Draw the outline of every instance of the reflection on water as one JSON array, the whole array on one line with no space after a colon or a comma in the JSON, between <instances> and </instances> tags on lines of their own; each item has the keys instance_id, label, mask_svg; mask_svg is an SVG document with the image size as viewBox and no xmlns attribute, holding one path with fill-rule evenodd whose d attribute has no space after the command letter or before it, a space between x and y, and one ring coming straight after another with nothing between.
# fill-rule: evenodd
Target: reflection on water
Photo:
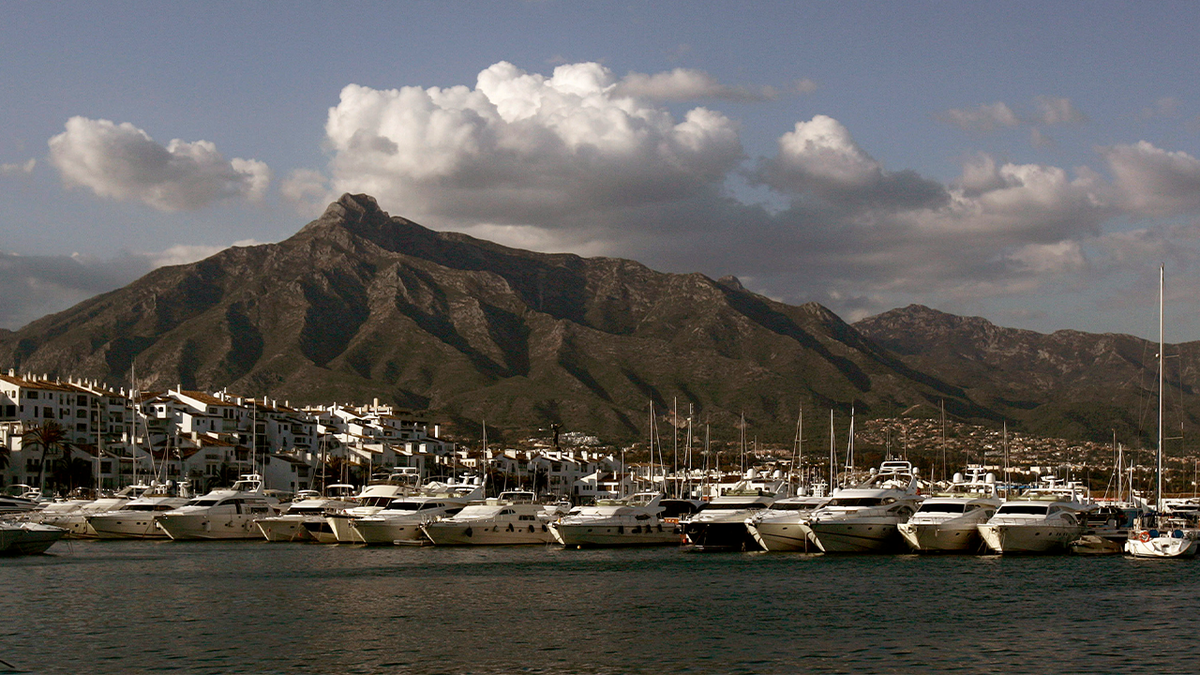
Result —
<instances>
[{"instance_id":1,"label":"reflection on water","mask_svg":"<svg viewBox=\"0 0 1200 675\"><path fill-rule=\"evenodd\" d=\"M697 673L892 672L1037 672L1192 671L1182 655L1200 624L1191 606L1195 562L1125 558L916 556L840 557L781 554L693 554L673 549L568 551L555 548L377 548L237 542L110 542L59 542L51 555L0 560L6 619L0 627L0 659L23 671L39 673L120 673L168 670L190 673L576 673Z\"/></svg>"}]
</instances>

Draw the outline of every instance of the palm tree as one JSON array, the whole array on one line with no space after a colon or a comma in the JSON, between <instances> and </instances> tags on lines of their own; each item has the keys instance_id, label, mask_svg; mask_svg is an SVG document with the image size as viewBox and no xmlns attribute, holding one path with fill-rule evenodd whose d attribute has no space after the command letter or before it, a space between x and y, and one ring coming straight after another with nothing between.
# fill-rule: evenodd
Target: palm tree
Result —
<instances>
[{"instance_id":1,"label":"palm tree","mask_svg":"<svg viewBox=\"0 0 1200 675\"><path fill-rule=\"evenodd\" d=\"M53 421L47 421L39 425L32 425L23 435L23 446L33 445L41 448L41 456L39 464L39 473L38 486L40 490L45 488L45 460L47 452L51 449L61 447L66 438L66 431L61 425Z\"/></svg>"}]
</instances>

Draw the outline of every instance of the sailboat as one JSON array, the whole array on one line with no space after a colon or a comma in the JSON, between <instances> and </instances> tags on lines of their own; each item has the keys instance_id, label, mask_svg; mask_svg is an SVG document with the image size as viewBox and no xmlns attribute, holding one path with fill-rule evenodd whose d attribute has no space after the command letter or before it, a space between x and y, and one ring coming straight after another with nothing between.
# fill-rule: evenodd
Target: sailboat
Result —
<instances>
[{"instance_id":1,"label":"sailboat","mask_svg":"<svg viewBox=\"0 0 1200 675\"><path fill-rule=\"evenodd\" d=\"M1163 404L1164 366L1163 304L1165 268L1160 266L1158 377L1158 406L1156 484L1155 515L1144 517L1131 532L1125 543L1125 551L1135 557L1158 558L1194 557L1200 547L1200 542L1195 537L1195 531L1186 531L1163 520L1164 505L1162 481L1163 441ZM1166 525L1165 529L1160 530L1159 525Z\"/></svg>"}]
</instances>

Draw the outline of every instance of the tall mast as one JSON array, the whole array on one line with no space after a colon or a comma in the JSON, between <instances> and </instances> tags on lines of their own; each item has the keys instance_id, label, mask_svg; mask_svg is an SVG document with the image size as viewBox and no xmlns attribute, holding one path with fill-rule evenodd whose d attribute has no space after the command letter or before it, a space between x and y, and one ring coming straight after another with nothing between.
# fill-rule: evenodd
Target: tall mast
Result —
<instances>
[{"instance_id":1,"label":"tall mast","mask_svg":"<svg viewBox=\"0 0 1200 675\"><path fill-rule=\"evenodd\" d=\"M1164 388L1164 354L1163 317L1165 266L1160 265L1159 316L1158 411L1157 438L1157 461L1156 470L1157 478L1156 511L1161 513L1163 509L1162 469L1163 447L1163 422L1164 398L1163 394Z\"/></svg>"}]
</instances>

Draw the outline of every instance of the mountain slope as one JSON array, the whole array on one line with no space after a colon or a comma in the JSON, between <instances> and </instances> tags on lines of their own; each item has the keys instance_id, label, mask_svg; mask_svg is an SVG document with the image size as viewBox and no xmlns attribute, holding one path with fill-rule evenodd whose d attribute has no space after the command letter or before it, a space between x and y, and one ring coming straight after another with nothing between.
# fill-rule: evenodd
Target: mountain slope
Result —
<instances>
[{"instance_id":1,"label":"mountain slope","mask_svg":"<svg viewBox=\"0 0 1200 675\"><path fill-rule=\"evenodd\" d=\"M854 327L883 347L895 353L911 367L961 387L966 394L981 405L1044 435L1109 442L1114 430L1125 443L1138 436L1148 443L1157 418L1157 344L1127 335L1060 331L1049 334L999 327L981 318L955 316L913 304L856 322ZM1169 427L1197 428L1197 421L1190 412L1199 403L1193 385L1200 359L1197 343L1167 346L1168 358L1165 424Z\"/></svg>"}]
</instances>

